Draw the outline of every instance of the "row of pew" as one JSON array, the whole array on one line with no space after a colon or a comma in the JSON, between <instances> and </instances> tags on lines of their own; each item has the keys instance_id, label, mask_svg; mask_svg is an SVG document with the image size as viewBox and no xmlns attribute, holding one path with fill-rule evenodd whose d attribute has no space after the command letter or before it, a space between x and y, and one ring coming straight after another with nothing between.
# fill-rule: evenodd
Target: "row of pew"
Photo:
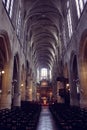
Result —
<instances>
[{"instance_id":1,"label":"row of pew","mask_svg":"<svg viewBox=\"0 0 87 130\"><path fill-rule=\"evenodd\" d=\"M7 109L0 110L0 130L36 130L36 128L38 121L41 109L41 106L39 104L35 103L26 102L22 102L21 105L21 107L13 107L11 110Z\"/></svg>"},{"instance_id":2,"label":"row of pew","mask_svg":"<svg viewBox=\"0 0 87 130\"><path fill-rule=\"evenodd\" d=\"M68 104L68 106L64 104L54 103L56 104L51 104L49 107L50 110L56 123L58 128L61 130L87 130L87 109L74 106L69 106Z\"/></svg>"}]
</instances>

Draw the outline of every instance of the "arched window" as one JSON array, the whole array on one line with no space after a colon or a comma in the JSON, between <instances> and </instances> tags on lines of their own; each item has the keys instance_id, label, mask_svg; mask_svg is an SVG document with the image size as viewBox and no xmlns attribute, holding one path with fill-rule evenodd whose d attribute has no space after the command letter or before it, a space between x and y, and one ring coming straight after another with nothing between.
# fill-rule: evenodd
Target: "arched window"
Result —
<instances>
[{"instance_id":1,"label":"arched window","mask_svg":"<svg viewBox=\"0 0 87 130\"><path fill-rule=\"evenodd\" d=\"M46 79L47 77L47 68L42 68L41 71L41 79Z\"/></svg>"}]
</instances>

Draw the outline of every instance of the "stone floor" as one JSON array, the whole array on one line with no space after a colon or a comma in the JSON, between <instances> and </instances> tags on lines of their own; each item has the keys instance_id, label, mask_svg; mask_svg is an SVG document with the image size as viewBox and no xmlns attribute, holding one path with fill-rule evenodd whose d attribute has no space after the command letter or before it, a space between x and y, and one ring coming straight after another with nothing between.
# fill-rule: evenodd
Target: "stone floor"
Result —
<instances>
[{"instance_id":1,"label":"stone floor","mask_svg":"<svg viewBox=\"0 0 87 130\"><path fill-rule=\"evenodd\" d=\"M40 115L39 122L37 128L37 130L58 130L58 128L56 126L51 114L47 106L43 106L45 107L42 107L42 110Z\"/></svg>"}]
</instances>

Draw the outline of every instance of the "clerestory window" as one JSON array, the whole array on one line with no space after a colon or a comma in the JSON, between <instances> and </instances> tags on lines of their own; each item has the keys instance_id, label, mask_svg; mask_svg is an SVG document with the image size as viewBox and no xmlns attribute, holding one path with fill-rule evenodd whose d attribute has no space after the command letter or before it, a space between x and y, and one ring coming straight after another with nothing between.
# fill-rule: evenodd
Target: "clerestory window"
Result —
<instances>
[{"instance_id":1,"label":"clerestory window","mask_svg":"<svg viewBox=\"0 0 87 130\"><path fill-rule=\"evenodd\" d=\"M67 22L68 26L69 36L71 38L73 32L72 29L72 23L71 16L70 5L69 0L67 2Z\"/></svg>"},{"instance_id":2,"label":"clerestory window","mask_svg":"<svg viewBox=\"0 0 87 130\"><path fill-rule=\"evenodd\" d=\"M10 18L12 17L13 6L14 0L2 0L4 4Z\"/></svg>"},{"instance_id":3,"label":"clerestory window","mask_svg":"<svg viewBox=\"0 0 87 130\"><path fill-rule=\"evenodd\" d=\"M77 12L78 18L80 18L82 12L87 1L87 0L75 0L76 4Z\"/></svg>"},{"instance_id":4,"label":"clerestory window","mask_svg":"<svg viewBox=\"0 0 87 130\"><path fill-rule=\"evenodd\" d=\"M47 77L47 68L42 68L41 71L41 79L46 79Z\"/></svg>"}]
</instances>

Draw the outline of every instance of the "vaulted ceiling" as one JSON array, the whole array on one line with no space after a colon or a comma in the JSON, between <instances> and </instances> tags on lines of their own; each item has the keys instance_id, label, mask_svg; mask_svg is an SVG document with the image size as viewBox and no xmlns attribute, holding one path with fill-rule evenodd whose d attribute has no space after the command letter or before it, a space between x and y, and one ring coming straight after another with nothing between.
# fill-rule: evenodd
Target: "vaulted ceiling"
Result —
<instances>
[{"instance_id":1,"label":"vaulted ceiling","mask_svg":"<svg viewBox=\"0 0 87 130\"><path fill-rule=\"evenodd\" d=\"M28 37L31 48L34 61L35 65L38 67L42 67L51 68L53 65L55 59L55 55L57 50L56 49L59 43L59 34L61 31L61 26L60 26L62 21L62 17L61 12L60 3L59 1L61 0L25 0L26 12L26 21Z\"/></svg>"}]
</instances>

